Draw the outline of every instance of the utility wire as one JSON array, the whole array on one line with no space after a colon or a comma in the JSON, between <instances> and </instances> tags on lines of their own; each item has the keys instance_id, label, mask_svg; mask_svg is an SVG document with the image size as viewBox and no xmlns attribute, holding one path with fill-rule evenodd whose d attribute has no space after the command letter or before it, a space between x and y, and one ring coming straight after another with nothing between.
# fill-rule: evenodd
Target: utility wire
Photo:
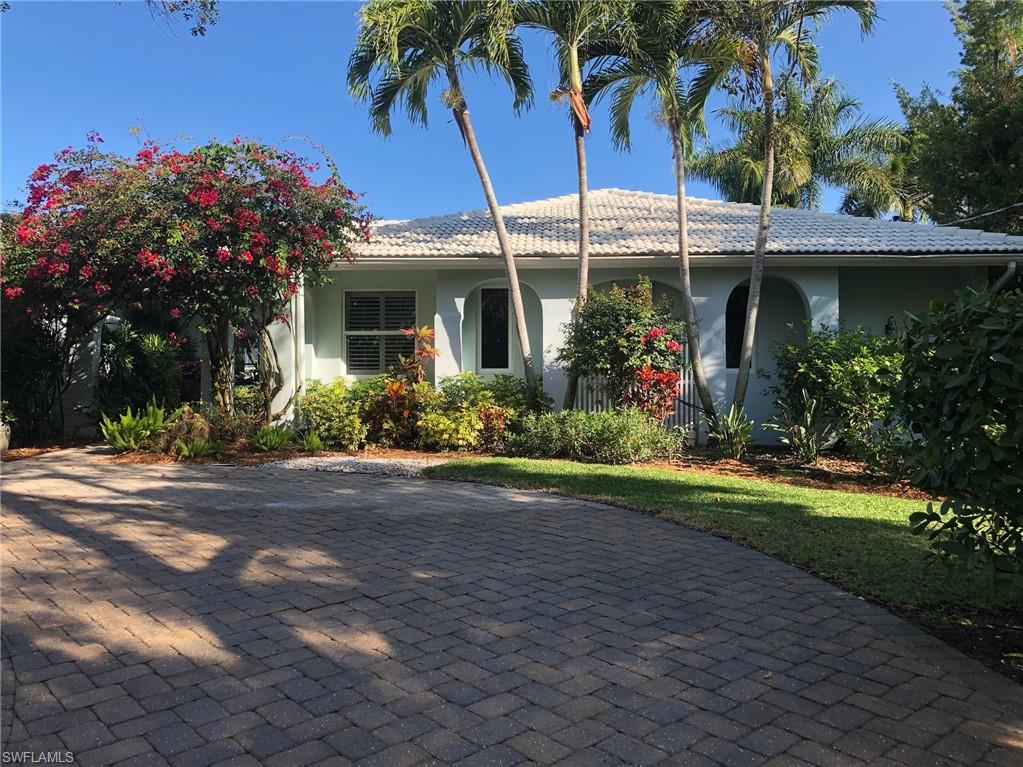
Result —
<instances>
[{"instance_id":1,"label":"utility wire","mask_svg":"<svg viewBox=\"0 0 1023 767\"><path fill-rule=\"evenodd\" d=\"M1021 201L996 210L988 211L983 213L968 217L949 222L938 224L935 226L949 226L1000 213L1018 207L1023 206L1023 201Z\"/></svg>"}]
</instances>

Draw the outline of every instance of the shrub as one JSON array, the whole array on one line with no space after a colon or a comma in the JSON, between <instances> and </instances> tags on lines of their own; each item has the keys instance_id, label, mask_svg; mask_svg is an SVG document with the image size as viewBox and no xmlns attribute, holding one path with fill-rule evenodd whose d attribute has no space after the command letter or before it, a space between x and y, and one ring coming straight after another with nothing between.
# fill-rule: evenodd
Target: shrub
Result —
<instances>
[{"instance_id":1,"label":"shrub","mask_svg":"<svg viewBox=\"0 0 1023 767\"><path fill-rule=\"evenodd\" d=\"M228 415L211 403L203 403L201 413L208 423L213 434L218 440L230 443L249 438L257 432L262 421L262 414L257 416L236 409Z\"/></svg>"},{"instance_id":2,"label":"shrub","mask_svg":"<svg viewBox=\"0 0 1023 767\"><path fill-rule=\"evenodd\" d=\"M420 447L442 450L471 450L479 444L482 424L477 408L467 405L446 413L433 411L423 414L417 422L418 443Z\"/></svg>"},{"instance_id":3,"label":"shrub","mask_svg":"<svg viewBox=\"0 0 1023 767\"><path fill-rule=\"evenodd\" d=\"M172 450L176 459L181 462L209 457L213 457L218 456L222 449L219 443L207 439L199 438L193 438L191 439L179 439L173 445Z\"/></svg>"},{"instance_id":4,"label":"shrub","mask_svg":"<svg viewBox=\"0 0 1023 767\"><path fill-rule=\"evenodd\" d=\"M441 408L443 401L443 395L435 390L428 382L410 383L402 379L386 378L384 392L377 400L368 404L365 417L370 438L381 444L397 447L414 446L417 442L417 424L423 415Z\"/></svg>"},{"instance_id":5,"label":"shrub","mask_svg":"<svg viewBox=\"0 0 1023 767\"><path fill-rule=\"evenodd\" d=\"M911 318L907 330L901 382L896 395L897 405L909 426L912 444L906 459L916 485L950 499L936 512L933 508L913 516L914 530L930 533L940 555L958 560L970 569L1023 572L1023 457L1019 448L1023 441L1023 290L1004 294L960 292L949 303L932 304L927 314Z\"/></svg>"},{"instance_id":6,"label":"shrub","mask_svg":"<svg viewBox=\"0 0 1023 767\"><path fill-rule=\"evenodd\" d=\"M298 442L300 449L306 452L318 452L324 449L323 443L318 433L314 431L310 431L301 435Z\"/></svg>"},{"instance_id":7,"label":"shrub","mask_svg":"<svg viewBox=\"0 0 1023 767\"><path fill-rule=\"evenodd\" d=\"M803 391L817 404L820 416L833 421L838 436L846 442L853 453L867 461L875 469L898 470L899 421L893 417L892 394L900 379L901 353L896 339L874 335L862 327L835 331L823 329L808 332L805 343L794 342L775 344L772 350L776 363L776 382L771 388L779 404L779 415L785 418L785 412L799 420L805 419Z\"/></svg>"},{"instance_id":8,"label":"shrub","mask_svg":"<svg viewBox=\"0 0 1023 767\"><path fill-rule=\"evenodd\" d=\"M817 462L822 448L829 435L833 434L835 428L833 419L824 413L820 402L811 397L807 391L803 390L803 400L799 408L795 409L785 400L776 401L777 420L763 425L765 428L783 433L780 441L792 449L800 463L813 464Z\"/></svg>"},{"instance_id":9,"label":"shrub","mask_svg":"<svg viewBox=\"0 0 1023 767\"><path fill-rule=\"evenodd\" d=\"M323 384L317 381L307 382L305 393L299 398L298 409L302 421L308 430L317 434L323 445L332 449L347 451L355 451L365 442L367 430L359 414L359 401L351 395L360 389L357 385L348 391L343 380L339 379L329 384Z\"/></svg>"},{"instance_id":10,"label":"shrub","mask_svg":"<svg viewBox=\"0 0 1023 767\"><path fill-rule=\"evenodd\" d=\"M634 385L637 371L647 368L657 371L681 371L684 361L682 344L683 326L673 315L668 301L654 302L651 280L642 276L635 287L623 288L616 285L608 292L591 291L587 299L566 328L566 342L558 358L566 363L573 374L579 377L603 377L613 404L623 404ZM651 412L662 404L663 396L653 396L650 391L639 404L650 404ZM672 382L649 378L648 385L659 387Z\"/></svg>"},{"instance_id":11,"label":"shrub","mask_svg":"<svg viewBox=\"0 0 1023 767\"><path fill-rule=\"evenodd\" d=\"M178 347L159 334L137 332L129 321L123 321L116 326L104 329L100 352L99 369L94 389L94 412L103 413L122 412L129 407L140 409L152 398L173 408L180 403L183 378Z\"/></svg>"},{"instance_id":12,"label":"shrub","mask_svg":"<svg viewBox=\"0 0 1023 767\"><path fill-rule=\"evenodd\" d=\"M709 435L723 453L729 457L736 460L740 459L749 445L751 438L753 423L742 408L737 408L733 402L727 413L719 412L717 416L709 425Z\"/></svg>"},{"instance_id":13,"label":"shrub","mask_svg":"<svg viewBox=\"0 0 1023 767\"><path fill-rule=\"evenodd\" d=\"M105 414L101 415L100 427L104 438L109 445L122 452L142 450L148 447L150 437L166 430L181 414L181 408L168 415L165 408L156 404L155 400L150 400L144 410L135 411L129 406L115 422Z\"/></svg>"},{"instance_id":14,"label":"shrub","mask_svg":"<svg viewBox=\"0 0 1023 767\"><path fill-rule=\"evenodd\" d=\"M254 423L259 423L264 417L264 405L262 393L257 385L245 384L234 386L234 406L238 413L250 417Z\"/></svg>"},{"instance_id":15,"label":"shrub","mask_svg":"<svg viewBox=\"0 0 1023 767\"><path fill-rule=\"evenodd\" d=\"M505 446L512 410L495 405L481 405L476 409L481 423L478 447L484 450L495 451L502 450Z\"/></svg>"},{"instance_id":16,"label":"shrub","mask_svg":"<svg viewBox=\"0 0 1023 767\"><path fill-rule=\"evenodd\" d=\"M511 454L536 458L562 458L587 462L621 464L672 456L679 447L678 437L666 430L639 410L630 408L625 410L591 413L575 410L530 415L524 420L521 433L512 436L509 440L508 450Z\"/></svg>"},{"instance_id":17,"label":"shrub","mask_svg":"<svg viewBox=\"0 0 1023 767\"><path fill-rule=\"evenodd\" d=\"M212 429L205 417L186 405L181 408L180 414L168 427L165 431L150 436L147 444L153 449L162 452L173 452L174 445L179 441L187 443L199 440L211 441Z\"/></svg>"},{"instance_id":18,"label":"shrub","mask_svg":"<svg viewBox=\"0 0 1023 767\"><path fill-rule=\"evenodd\" d=\"M276 425L268 425L260 429L257 433L250 441L251 446L259 452L270 452L276 450L289 443L295 438L295 431L287 427Z\"/></svg>"}]
</instances>

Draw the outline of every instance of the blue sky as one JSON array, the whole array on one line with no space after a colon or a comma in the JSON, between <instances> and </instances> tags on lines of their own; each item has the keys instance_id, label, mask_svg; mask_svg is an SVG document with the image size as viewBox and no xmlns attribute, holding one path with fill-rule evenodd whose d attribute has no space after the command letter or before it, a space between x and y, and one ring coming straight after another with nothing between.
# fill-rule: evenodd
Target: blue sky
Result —
<instances>
[{"instance_id":1,"label":"blue sky","mask_svg":"<svg viewBox=\"0 0 1023 767\"><path fill-rule=\"evenodd\" d=\"M0 18L2 89L0 200L23 199L22 184L33 168L64 146L83 144L86 131L99 130L110 150L133 153L138 141L128 129L141 124L148 136L181 145L240 134L274 144L290 134L305 134L328 147L349 186L361 192L377 218L414 217L482 207L482 196L470 161L453 124L437 98L433 102L429 129L411 126L398 116L392 138L381 138L370 131L364 107L350 99L344 85L345 66L356 31L356 2L221 2L221 22L203 38L193 38L184 27L171 28L153 19L143 3L16 1ZM891 84L895 80L916 92L925 82L946 92L960 52L947 14L940 2L880 2L881 20L872 36L863 41L852 15L838 15L819 35L824 77L837 77L876 116L900 117ZM506 86L479 77L465 85L473 119L500 201L514 202L574 192L575 168L572 133L562 107L546 99L557 82L546 39L530 32L524 38L537 94L535 108L516 119ZM648 109L636 110L633 152L621 155L610 146L603 111L597 107L588 148L591 188L610 186L673 193L670 154L663 134L647 119ZM691 180L688 191L695 196L718 197L711 185ZM711 133L714 143L725 143L729 135L719 128ZM834 209L840 196L832 191L823 208Z\"/></svg>"}]
</instances>

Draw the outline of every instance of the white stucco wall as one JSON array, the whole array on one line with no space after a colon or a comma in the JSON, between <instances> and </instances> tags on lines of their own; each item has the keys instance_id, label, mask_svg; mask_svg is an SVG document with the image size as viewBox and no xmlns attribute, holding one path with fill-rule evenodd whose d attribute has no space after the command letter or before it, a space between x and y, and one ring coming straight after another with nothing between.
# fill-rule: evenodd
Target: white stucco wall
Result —
<instances>
[{"instance_id":1,"label":"white stucco wall","mask_svg":"<svg viewBox=\"0 0 1023 767\"><path fill-rule=\"evenodd\" d=\"M839 270L841 317L843 325L850 327L860 325L878 333L883 332L890 316L901 324L904 312L921 312L934 299L949 299L956 289L967 287L984 288L987 277L987 266L955 266L843 267Z\"/></svg>"},{"instance_id":2,"label":"white stucco wall","mask_svg":"<svg viewBox=\"0 0 1023 767\"><path fill-rule=\"evenodd\" d=\"M925 308L930 299L949 297L954 289L970 285L982 288L986 274L984 266L949 267L937 266L859 267L775 266L768 263L753 368L773 371L770 347L775 339L789 335L788 324L809 320L816 328L861 325L882 333L889 317ZM493 268L414 270L350 268L336 272L333 284L305 290L301 370L305 379L329 380L344 375L343 290L415 290L417 294L417 324L433 325L440 354L430 372L432 380L477 368L478 288L506 285L503 270L497 262ZM557 361L575 292L575 265L558 268L519 268L534 360L543 377L545 389L558 404L564 396L565 376ZM694 266L692 275L694 298L700 323L701 345L709 385L716 401L728 408L736 373L725 368L726 306L730 291L749 279L748 267ZM677 290L680 286L677 266L605 268L598 262L591 266L591 284L632 283L640 273ZM752 376L745 409L759 425L774 415L769 380ZM512 333L510 355L515 373L521 374L517 337ZM290 351L290 339L280 339L281 361ZM770 440L775 436L758 430L758 437Z\"/></svg>"},{"instance_id":3,"label":"white stucco wall","mask_svg":"<svg viewBox=\"0 0 1023 767\"><path fill-rule=\"evenodd\" d=\"M416 326L435 325L435 309L437 297L436 272L427 270L391 271L373 271L342 268L332 274L333 280L330 284L304 289L304 328L303 373L305 380L329 381L347 374L344 352L344 290L416 291ZM438 348L445 349L447 340L438 338ZM438 337L443 330L438 326Z\"/></svg>"}]
</instances>

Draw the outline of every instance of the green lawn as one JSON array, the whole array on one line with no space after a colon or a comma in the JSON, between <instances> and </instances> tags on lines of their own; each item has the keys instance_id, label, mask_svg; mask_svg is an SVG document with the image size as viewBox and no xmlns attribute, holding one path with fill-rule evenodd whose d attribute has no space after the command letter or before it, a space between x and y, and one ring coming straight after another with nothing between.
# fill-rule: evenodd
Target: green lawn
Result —
<instances>
[{"instance_id":1,"label":"green lawn","mask_svg":"<svg viewBox=\"0 0 1023 767\"><path fill-rule=\"evenodd\" d=\"M972 654L1014 676L1014 653L1023 651L1020 629L1021 591L995 596L988 584L968 580L927 558L927 541L910 533L907 523L908 515L926 504L922 501L816 489L772 482L733 478L700 472L581 464L569 462L495 458L457 460L429 469L430 477L465 480L548 491L606 502L641 511L697 529L707 531L770 554L809 571L853 593L876 600L924 625ZM1009 657L1007 661L982 656L993 654Z\"/></svg>"}]
</instances>

